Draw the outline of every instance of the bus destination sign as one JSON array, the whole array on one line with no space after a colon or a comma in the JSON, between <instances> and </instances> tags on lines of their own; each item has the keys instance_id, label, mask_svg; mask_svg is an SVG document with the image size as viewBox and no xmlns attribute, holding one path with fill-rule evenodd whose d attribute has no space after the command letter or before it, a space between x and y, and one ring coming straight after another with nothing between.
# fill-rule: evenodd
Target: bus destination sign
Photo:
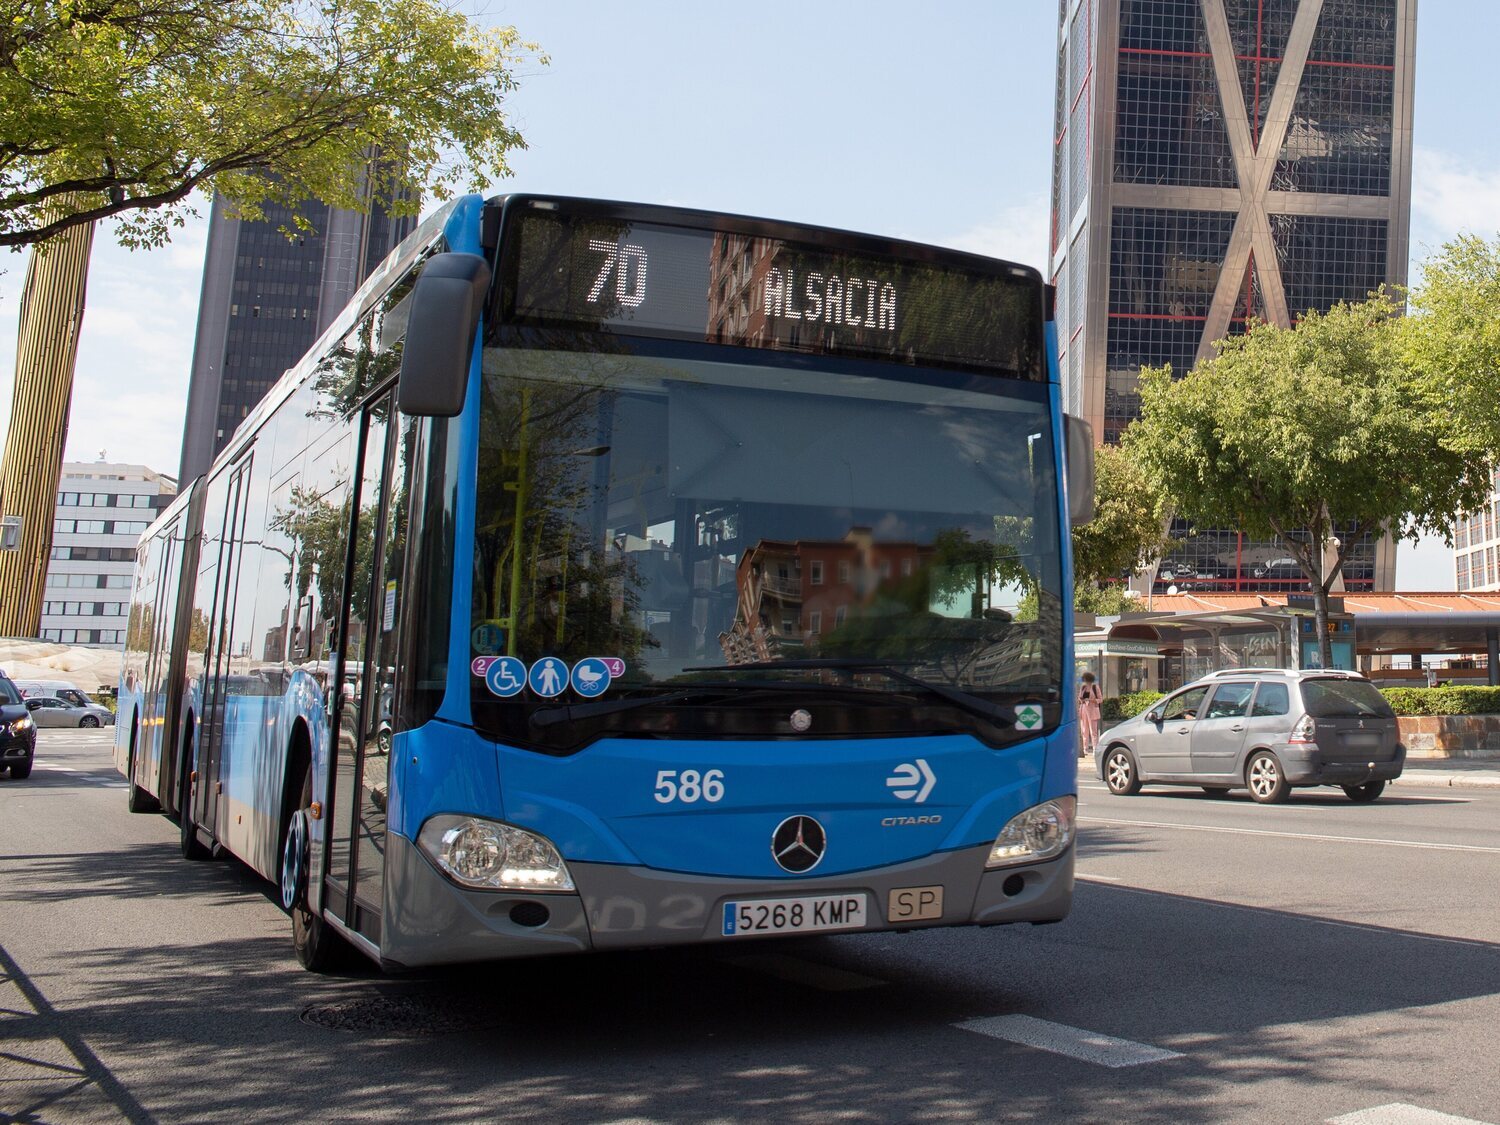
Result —
<instances>
[{"instance_id":1,"label":"bus destination sign","mask_svg":"<svg viewBox=\"0 0 1500 1125\"><path fill-rule=\"evenodd\" d=\"M523 211L511 224L504 241L502 317L512 324L671 339L995 372L1044 381L1041 278L1033 271L997 263L992 270L881 255L752 234L568 214L563 211Z\"/></svg>"}]
</instances>

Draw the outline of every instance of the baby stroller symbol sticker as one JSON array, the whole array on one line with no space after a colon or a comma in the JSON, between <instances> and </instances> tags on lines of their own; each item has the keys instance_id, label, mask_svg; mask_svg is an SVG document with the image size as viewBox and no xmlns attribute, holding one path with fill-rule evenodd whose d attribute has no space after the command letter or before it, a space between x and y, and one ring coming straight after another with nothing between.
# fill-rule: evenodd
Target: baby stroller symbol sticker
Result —
<instances>
[{"instance_id":1,"label":"baby stroller symbol sticker","mask_svg":"<svg viewBox=\"0 0 1500 1125\"><path fill-rule=\"evenodd\" d=\"M585 698L594 698L603 694L611 684L612 672L608 662L604 658L590 657L579 661L573 668L571 680L574 691Z\"/></svg>"},{"instance_id":2,"label":"baby stroller symbol sticker","mask_svg":"<svg viewBox=\"0 0 1500 1125\"><path fill-rule=\"evenodd\" d=\"M544 698L553 698L562 693L569 681L569 668L566 662L554 657L545 657L535 662L531 667L528 682L532 692Z\"/></svg>"}]
</instances>

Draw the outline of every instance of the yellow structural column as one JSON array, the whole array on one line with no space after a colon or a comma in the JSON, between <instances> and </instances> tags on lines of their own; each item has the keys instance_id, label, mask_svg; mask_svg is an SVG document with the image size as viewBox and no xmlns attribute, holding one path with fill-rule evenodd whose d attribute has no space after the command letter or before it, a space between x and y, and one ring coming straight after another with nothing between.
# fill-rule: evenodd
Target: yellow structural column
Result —
<instances>
[{"instance_id":1,"label":"yellow structural column","mask_svg":"<svg viewBox=\"0 0 1500 1125\"><path fill-rule=\"evenodd\" d=\"M31 252L21 303L11 417L0 467L0 515L22 519L18 550L0 552L0 636L36 637L39 630L45 578L52 541L56 498L66 440L70 404L93 233L93 223L72 227Z\"/></svg>"}]
</instances>

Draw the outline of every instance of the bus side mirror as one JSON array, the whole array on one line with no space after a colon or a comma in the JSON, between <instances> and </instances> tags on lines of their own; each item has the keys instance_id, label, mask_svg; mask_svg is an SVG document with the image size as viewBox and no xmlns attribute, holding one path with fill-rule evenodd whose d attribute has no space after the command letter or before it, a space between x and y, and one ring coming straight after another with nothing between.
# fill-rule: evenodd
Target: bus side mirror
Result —
<instances>
[{"instance_id":1,"label":"bus side mirror","mask_svg":"<svg viewBox=\"0 0 1500 1125\"><path fill-rule=\"evenodd\" d=\"M1094 445L1091 428L1087 422L1075 416L1065 415L1065 449L1069 518L1072 525L1086 524L1095 517L1095 470Z\"/></svg>"},{"instance_id":2,"label":"bus side mirror","mask_svg":"<svg viewBox=\"0 0 1500 1125\"><path fill-rule=\"evenodd\" d=\"M415 282L397 392L397 407L408 416L454 417L463 410L475 334L479 326L491 272L486 260L474 254L444 253L429 258Z\"/></svg>"}]
</instances>

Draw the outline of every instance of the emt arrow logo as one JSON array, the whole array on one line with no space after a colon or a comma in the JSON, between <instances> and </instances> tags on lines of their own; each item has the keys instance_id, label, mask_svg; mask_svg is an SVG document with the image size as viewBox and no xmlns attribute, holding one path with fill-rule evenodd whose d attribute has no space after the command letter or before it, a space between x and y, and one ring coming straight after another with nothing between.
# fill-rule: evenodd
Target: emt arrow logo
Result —
<instances>
[{"instance_id":1,"label":"emt arrow logo","mask_svg":"<svg viewBox=\"0 0 1500 1125\"><path fill-rule=\"evenodd\" d=\"M904 763L898 766L886 781L887 786L892 789L895 797L905 800L913 800L919 804L925 802L935 784L935 776L925 759L916 759L914 763Z\"/></svg>"}]
</instances>

